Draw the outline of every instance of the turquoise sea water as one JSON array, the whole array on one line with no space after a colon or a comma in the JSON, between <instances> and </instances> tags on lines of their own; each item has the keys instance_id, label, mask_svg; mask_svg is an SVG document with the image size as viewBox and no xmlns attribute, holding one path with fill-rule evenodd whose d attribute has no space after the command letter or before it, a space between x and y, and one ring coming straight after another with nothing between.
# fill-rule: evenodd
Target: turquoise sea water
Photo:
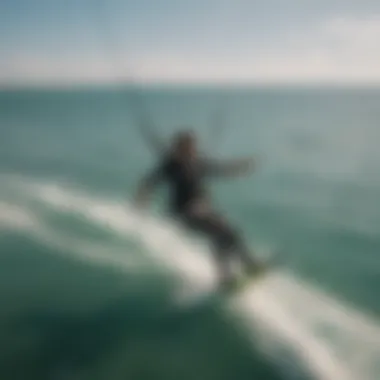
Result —
<instances>
[{"instance_id":1,"label":"turquoise sea water","mask_svg":"<svg viewBox=\"0 0 380 380\"><path fill-rule=\"evenodd\" d=\"M216 204L246 235L253 248L260 252L269 249L287 253L287 267L259 287L231 300L197 301L212 285L213 269L207 249L201 243L170 226L160 214L160 201L153 206L153 218L137 214L129 203L138 180L154 162L154 157L141 139L126 92L106 89L5 91L0 94L0 305L0 379L287 379L378 379L380 352L380 165L380 91L376 89L151 89L143 91L143 101L160 132L167 137L180 126L193 126L213 155L223 158L255 153L260 159L260 166L252 177L211 184ZM212 127L213 123L221 125L220 131Z\"/></svg>"}]
</instances>

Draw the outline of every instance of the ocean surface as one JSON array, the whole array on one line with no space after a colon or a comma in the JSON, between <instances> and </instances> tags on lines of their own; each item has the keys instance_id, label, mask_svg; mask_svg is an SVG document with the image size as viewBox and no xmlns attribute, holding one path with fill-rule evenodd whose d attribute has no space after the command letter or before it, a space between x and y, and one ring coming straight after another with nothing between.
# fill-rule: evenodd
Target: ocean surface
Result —
<instances>
[{"instance_id":1,"label":"ocean surface","mask_svg":"<svg viewBox=\"0 0 380 380\"><path fill-rule=\"evenodd\" d=\"M7 380L104 380L134 379L139 380L232 380L258 379L341 380L379 380L380 373L380 89L175 88L167 89L156 87L140 91L92 88L73 90L17 90L0 92L0 380ZM248 177L210 183L216 206L242 231L257 254L276 252L284 255L284 266L261 282L232 297L217 296L214 290L215 273L207 244L174 224L164 214L165 189L160 190L148 212L140 213L131 202L138 181L154 164L155 156L142 137L136 122L142 119L153 120L156 128L166 139L181 126L191 126L198 132L205 151L220 159L255 154L260 159L256 172Z\"/></svg>"}]
</instances>

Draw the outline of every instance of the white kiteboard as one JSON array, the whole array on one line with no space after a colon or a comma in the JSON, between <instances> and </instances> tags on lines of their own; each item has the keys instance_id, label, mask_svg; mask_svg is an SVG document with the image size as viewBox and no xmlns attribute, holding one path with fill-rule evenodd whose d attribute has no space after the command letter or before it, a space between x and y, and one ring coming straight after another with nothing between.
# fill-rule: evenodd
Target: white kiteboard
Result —
<instances>
[{"instance_id":1,"label":"white kiteboard","mask_svg":"<svg viewBox=\"0 0 380 380\"><path fill-rule=\"evenodd\" d=\"M238 275L227 288L222 291L226 293L232 295L238 293L248 287L252 285L257 284L265 279L269 275L280 268L284 264L286 260L285 255L281 252L276 252L268 257L261 260L261 267L249 274L243 273Z\"/></svg>"}]
</instances>

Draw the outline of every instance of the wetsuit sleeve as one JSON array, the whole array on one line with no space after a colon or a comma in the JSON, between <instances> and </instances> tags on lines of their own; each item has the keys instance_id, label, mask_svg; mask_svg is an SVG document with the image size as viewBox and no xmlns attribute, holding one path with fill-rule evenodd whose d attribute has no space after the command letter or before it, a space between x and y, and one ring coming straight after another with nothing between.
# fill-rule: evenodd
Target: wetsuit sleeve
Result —
<instances>
[{"instance_id":1,"label":"wetsuit sleeve","mask_svg":"<svg viewBox=\"0 0 380 380\"><path fill-rule=\"evenodd\" d=\"M159 165L146 175L143 177L138 186L136 197L137 204L144 205L147 200L158 184L164 179L166 172L166 167L162 165Z\"/></svg>"},{"instance_id":2,"label":"wetsuit sleeve","mask_svg":"<svg viewBox=\"0 0 380 380\"><path fill-rule=\"evenodd\" d=\"M208 159L203 161L203 172L204 176L209 177L228 177L238 175L243 173L247 171L247 170L251 165L251 159L244 159L226 160L220 161L218 160Z\"/></svg>"},{"instance_id":3,"label":"wetsuit sleeve","mask_svg":"<svg viewBox=\"0 0 380 380\"><path fill-rule=\"evenodd\" d=\"M206 177L219 177L224 175L225 171L225 165L222 163L216 160L209 159L205 159L202 163L202 174Z\"/></svg>"}]
</instances>

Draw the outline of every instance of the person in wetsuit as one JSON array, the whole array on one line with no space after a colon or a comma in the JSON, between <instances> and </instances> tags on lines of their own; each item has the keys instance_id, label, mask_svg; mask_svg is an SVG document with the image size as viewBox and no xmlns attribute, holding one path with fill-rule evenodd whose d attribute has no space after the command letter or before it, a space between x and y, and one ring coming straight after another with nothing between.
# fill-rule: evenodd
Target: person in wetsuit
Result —
<instances>
[{"instance_id":1,"label":"person in wetsuit","mask_svg":"<svg viewBox=\"0 0 380 380\"><path fill-rule=\"evenodd\" d=\"M247 272L253 272L259 269L259 265L251 255L240 233L212 208L211 202L205 186L205 181L210 178L221 177L229 177L248 173L255 166L252 158L234 160L227 162L220 162L202 157L197 150L197 141L195 135L187 130L177 134L174 138L170 149L164 152L159 163L140 183L137 195L137 202L141 205L145 204L153 190L162 182L167 182L169 189L169 209L170 215L192 231L199 233L208 238L212 245L219 271L221 285L229 285L233 279L229 270L230 258L235 257L239 258Z\"/></svg>"}]
</instances>

